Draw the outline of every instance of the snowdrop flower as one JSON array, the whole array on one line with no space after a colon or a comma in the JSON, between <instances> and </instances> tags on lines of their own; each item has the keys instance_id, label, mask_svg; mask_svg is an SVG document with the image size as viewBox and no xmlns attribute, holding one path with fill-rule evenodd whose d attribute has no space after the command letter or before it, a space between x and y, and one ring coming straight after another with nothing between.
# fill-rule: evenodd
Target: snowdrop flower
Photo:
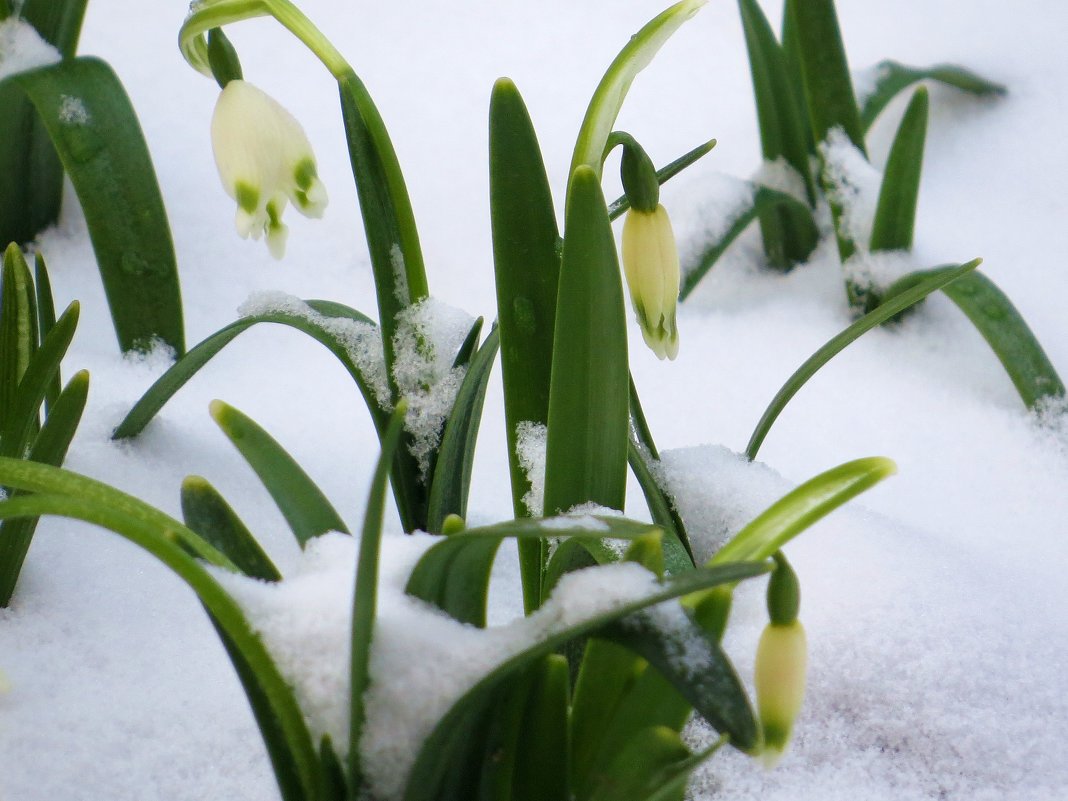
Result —
<instances>
[{"instance_id":1,"label":"snowdrop flower","mask_svg":"<svg viewBox=\"0 0 1068 801\"><path fill-rule=\"evenodd\" d=\"M326 192L317 175L315 158L308 140L299 122L280 104L261 90L244 80L230 80L222 91L217 102L211 125L212 142L217 166L225 190L237 202L236 225L239 236L256 239L265 234L270 253L279 260L284 254L287 228L280 220L287 201L291 200L300 212L309 217L320 218L327 203Z\"/></svg>"},{"instance_id":2,"label":"snowdrop flower","mask_svg":"<svg viewBox=\"0 0 1068 801\"><path fill-rule=\"evenodd\" d=\"M633 207L627 213L624 223L622 238L622 261L633 305L646 344L661 359L675 359L678 352L678 333L676 323L676 305L679 293L680 279L679 257L670 220L663 206L658 202L652 210L646 211Z\"/></svg>"},{"instance_id":3,"label":"snowdrop flower","mask_svg":"<svg viewBox=\"0 0 1068 801\"><path fill-rule=\"evenodd\" d=\"M761 758L768 767L773 767L782 756L789 742L794 721L801 710L806 681L807 643L804 628L797 619L785 624L772 622L767 625L759 642L756 656L754 681L757 695L758 709L763 731L763 747Z\"/></svg>"}]
</instances>

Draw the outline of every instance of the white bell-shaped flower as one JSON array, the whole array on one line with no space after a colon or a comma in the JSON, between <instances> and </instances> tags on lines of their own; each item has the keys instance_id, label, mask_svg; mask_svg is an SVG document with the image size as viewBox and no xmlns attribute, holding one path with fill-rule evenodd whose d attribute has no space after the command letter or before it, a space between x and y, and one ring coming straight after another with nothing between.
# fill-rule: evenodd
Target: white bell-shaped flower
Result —
<instances>
[{"instance_id":1,"label":"white bell-shaped flower","mask_svg":"<svg viewBox=\"0 0 1068 801\"><path fill-rule=\"evenodd\" d=\"M633 208L628 211L624 223L622 238L622 261L632 301L646 344L661 359L675 359L679 348L676 320L676 308L680 284L679 259L671 222L663 206L658 204L651 213Z\"/></svg>"},{"instance_id":2,"label":"white bell-shaped flower","mask_svg":"<svg viewBox=\"0 0 1068 801\"><path fill-rule=\"evenodd\" d=\"M805 630L797 619L787 624L769 623L761 636L756 655L754 680L763 735L762 759L768 767L774 766L784 753L789 743L794 722L801 710L806 683L807 647Z\"/></svg>"},{"instance_id":3,"label":"white bell-shaped flower","mask_svg":"<svg viewBox=\"0 0 1068 801\"><path fill-rule=\"evenodd\" d=\"M316 161L306 134L298 121L280 104L260 89L243 80L231 80L223 89L217 102L211 125L211 135L216 162L225 190L237 202L236 227L241 237L258 239L264 234L271 254L280 259L284 253L287 229L280 219L287 203L291 201L303 215L320 218L327 203L327 194L317 174Z\"/></svg>"}]
</instances>

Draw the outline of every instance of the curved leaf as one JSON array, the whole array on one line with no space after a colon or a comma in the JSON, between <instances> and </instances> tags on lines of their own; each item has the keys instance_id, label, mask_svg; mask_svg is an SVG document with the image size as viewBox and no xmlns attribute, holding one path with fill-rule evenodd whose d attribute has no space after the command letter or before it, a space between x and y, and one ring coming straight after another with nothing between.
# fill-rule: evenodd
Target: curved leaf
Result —
<instances>
[{"instance_id":1,"label":"curved leaf","mask_svg":"<svg viewBox=\"0 0 1068 801\"><path fill-rule=\"evenodd\" d=\"M878 77L874 89L863 100L860 115L862 126L865 131L869 130L879 115L897 94L919 81L931 80L979 96L1003 96L1008 92L1005 86L988 80L960 66L945 64L924 68L911 67L892 60L881 61L874 69Z\"/></svg>"},{"instance_id":2,"label":"curved leaf","mask_svg":"<svg viewBox=\"0 0 1068 801\"><path fill-rule=\"evenodd\" d=\"M765 564L731 564L709 568L699 568L663 583L663 589L650 595L554 632L509 659L485 676L455 704L438 723L421 748L406 785L404 801L436 801L449 796L442 794L441 788L455 786L452 778L470 762L470 734L485 724L487 713L491 713L502 688L517 675L531 667L539 659L559 649L573 639L595 635L606 626L650 606L690 593L758 575L769 570Z\"/></svg>"},{"instance_id":3,"label":"curved leaf","mask_svg":"<svg viewBox=\"0 0 1068 801\"><path fill-rule=\"evenodd\" d=\"M1006 371L1026 406L1032 410L1045 398L1063 397L1066 393L1065 386L1036 337L1009 298L985 274L975 271L942 288L943 292L961 309L988 343ZM937 275L937 270L914 273L901 279L887 291L885 305L918 281L930 280L929 276Z\"/></svg>"},{"instance_id":4,"label":"curved leaf","mask_svg":"<svg viewBox=\"0 0 1068 801\"><path fill-rule=\"evenodd\" d=\"M694 15L707 0L682 0L658 15L633 36L612 62L596 89L588 107L577 139L569 172L573 183L577 167L584 166L591 168L599 180L605 147L625 97L636 75L649 64L666 41L684 22Z\"/></svg>"},{"instance_id":5,"label":"curved leaf","mask_svg":"<svg viewBox=\"0 0 1068 801\"><path fill-rule=\"evenodd\" d=\"M755 459L760 447L775 421L792 398L817 371L864 333L892 318L936 290L945 287L977 267L981 260L976 260L961 266L939 269L928 274L923 281L885 301L872 311L862 317L822 346L793 373L768 405L757 424L746 448L746 456L751 460Z\"/></svg>"},{"instance_id":6,"label":"curved leaf","mask_svg":"<svg viewBox=\"0 0 1068 801\"><path fill-rule=\"evenodd\" d=\"M255 472L284 516L301 548L305 547L309 540L330 531L349 533L343 521L323 493L294 459L264 429L238 410L216 399L210 404L210 413L215 421Z\"/></svg>"},{"instance_id":7,"label":"curved leaf","mask_svg":"<svg viewBox=\"0 0 1068 801\"><path fill-rule=\"evenodd\" d=\"M118 77L104 61L82 57L12 76L8 81L20 88L32 102L77 193L84 211L120 347L125 351L150 347L159 338L181 355L185 348L180 289L171 233L149 153L135 113Z\"/></svg>"},{"instance_id":8,"label":"curved leaf","mask_svg":"<svg viewBox=\"0 0 1068 801\"><path fill-rule=\"evenodd\" d=\"M19 384L30 363L38 344L38 338L35 291L25 259L19 247L13 243L4 251L2 274L0 278L0 434L10 425Z\"/></svg>"},{"instance_id":9,"label":"curved leaf","mask_svg":"<svg viewBox=\"0 0 1068 801\"><path fill-rule=\"evenodd\" d=\"M756 217L764 218L777 210L790 218L798 239L806 244L806 256L817 245L819 234L812 213L806 204L789 194L760 185L754 185L752 204L744 208L733 220L725 232L715 241L708 244L693 263L683 265L680 300L685 300L728 248Z\"/></svg>"},{"instance_id":10,"label":"curved leaf","mask_svg":"<svg viewBox=\"0 0 1068 801\"><path fill-rule=\"evenodd\" d=\"M928 117L928 92L921 86L914 95L903 117L890 151L879 194L870 243L871 251L894 250L912 250L914 223L919 191Z\"/></svg>"}]
</instances>

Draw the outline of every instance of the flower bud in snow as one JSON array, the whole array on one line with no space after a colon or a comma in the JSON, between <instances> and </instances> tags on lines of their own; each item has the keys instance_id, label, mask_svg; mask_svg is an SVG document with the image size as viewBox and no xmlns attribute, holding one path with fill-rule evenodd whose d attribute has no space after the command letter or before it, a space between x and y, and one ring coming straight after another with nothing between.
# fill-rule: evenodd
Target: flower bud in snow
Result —
<instances>
[{"instance_id":1,"label":"flower bud in snow","mask_svg":"<svg viewBox=\"0 0 1068 801\"><path fill-rule=\"evenodd\" d=\"M225 190L237 202L236 227L242 238L266 236L268 248L275 258L282 258L288 228L280 220L288 199L292 201L299 211L309 217L321 217L327 202L326 192L317 175L315 158L308 140L299 122L275 100L259 89L243 80L230 80L220 94L211 124L211 135L216 162Z\"/></svg>"},{"instance_id":2,"label":"flower bud in snow","mask_svg":"<svg viewBox=\"0 0 1068 801\"><path fill-rule=\"evenodd\" d=\"M674 359L678 352L678 334L676 324L676 305L679 292L680 278L679 259L670 219L662 205L657 204L653 210L647 212L631 207L625 218L622 239L622 261L633 305L646 343L660 359Z\"/></svg>"},{"instance_id":3,"label":"flower bud in snow","mask_svg":"<svg viewBox=\"0 0 1068 801\"><path fill-rule=\"evenodd\" d=\"M760 755L767 766L772 767L779 761L789 742L793 723L801 709L806 681L807 646L804 628L797 619L787 624L769 623L761 636L756 655L754 680L759 714L763 731L763 749Z\"/></svg>"}]
</instances>

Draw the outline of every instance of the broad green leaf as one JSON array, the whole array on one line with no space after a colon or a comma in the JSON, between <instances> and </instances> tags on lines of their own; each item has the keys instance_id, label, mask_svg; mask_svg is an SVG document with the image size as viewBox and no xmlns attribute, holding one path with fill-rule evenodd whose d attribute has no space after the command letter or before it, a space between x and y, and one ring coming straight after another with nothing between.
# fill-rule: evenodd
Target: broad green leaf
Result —
<instances>
[{"instance_id":1,"label":"broad green leaf","mask_svg":"<svg viewBox=\"0 0 1068 801\"><path fill-rule=\"evenodd\" d=\"M447 421L434 464L428 506L428 530L436 533L440 532L445 519L451 513L465 518L470 485L473 459L489 377L499 345L499 330L495 328L471 360Z\"/></svg>"},{"instance_id":2,"label":"broad green leaf","mask_svg":"<svg viewBox=\"0 0 1068 801\"><path fill-rule=\"evenodd\" d=\"M985 274L975 271L943 287L942 291L961 309L988 343L1002 364L1026 406L1033 409L1045 398L1055 398L1065 396L1065 386L1031 329L1007 296ZM939 276L939 270L915 273L902 279L888 290L884 304L892 302L917 281L929 281Z\"/></svg>"},{"instance_id":3,"label":"broad green leaf","mask_svg":"<svg viewBox=\"0 0 1068 801\"><path fill-rule=\"evenodd\" d=\"M896 250L911 250L928 120L928 92L923 86L916 90L900 124L889 154L882 182L873 224L870 245L871 251Z\"/></svg>"},{"instance_id":4,"label":"broad green leaf","mask_svg":"<svg viewBox=\"0 0 1068 801\"><path fill-rule=\"evenodd\" d=\"M887 300L872 311L866 314L822 346L795 371L773 398L758 422L746 448L746 455L751 460L755 459L760 447L775 421L789 402L811 377L835 356L866 332L890 319L924 298L932 292L945 287L976 268L981 261L976 260L960 266L933 271L921 282Z\"/></svg>"},{"instance_id":5,"label":"broad green leaf","mask_svg":"<svg viewBox=\"0 0 1068 801\"><path fill-rule=\"evenodd\" d=\"M612 623L650 606L690 593L718 585L742 580L768 571L765 564L733 564L712 568L699 568L663 582L662 589L643 598L548 634L541 640L513 656L486 675L454 705L438 723L422 746L409 777L403 801L435 801L448 797L441 788L455 787L454 777L464 770L468 736L485 724L487 714L492 712L502 686L546 655L558 650L576 638L593 636Z\"/></svg>"},{"instance_id":6,"label":"broad green leaf","mask_svg":"<svg viewBox=\"0 0 1068 801\"><path fill-rule=\"evenodd\" d=\"M58 219L62 196L63 168L48 134L30 101L13 85L0 86L0 142L0 245L7 242L28 243L43 229ZM87 0L24 0L18 10L18 16L34 27L44 40L56 47L66 59L74 55ZM0 8L0 20L6 16Z\"/></svg>"},{"instance_id":7,"label":"broad green leaf","mask_svg":"<svg viewBox=\"0 0 1068 801\"><path fill-rule=\"evenodd\" d=\"M320 780L320 790L317 801L346 801L349 797L349 784L346 778L345 770L338 757L329 735L322 735L319 751L321 767Z\"/></svg>"},{"instance_id":8,"label":"broad green leaf","mask_svg":"<svg viewBox=\"0 0 1068 801\"><path fill-rule=\"evenodd\" d=\"M552 197L539 145L531 120L517 88L507 78L496 81L491 98L489 128L490 202L506 432L514 514L519 517L528 515L523 499L531 488L516 451L518 425L523 422L545 425L548 419L549 393L560 264L560 239ZM543 556L540 541L518 542L525 611L530 612L539 605Z\"/></svg>"},{"instance_id":9,"label":"broad green leaf","mask_svg":"<svg viewBox=\"0 0 1068 801\"><path fill-rule=\"evenodd\" d=\"M428 297L429 292L414 214L400 167L386 128L370 95L361 80L351 71L338 78L342 110L352 169L356 185L375 282L387 375L395 403L399 396L393 378L393 346L397 314L405 308Z\"/></svg>"},{"instance_id":10,"label":"broad green leaf","mask_svg":"<svg viewBox=\"0 0 1068 801\"><path fill-rule=\"evenodd\" d=\"M181 488L181 503L183 518L187 527L194 531L228 557L245 575L265 581L274 582L281 580L282 575L244 524L218 491L204 478L197 476L188 476L183 480Z\"/></svg>"},{"instance_id":11,"label":"broad green leaf","mask_svg":"<svg viewBox=\"0 0 1068 801\"><path fill-rule=\"evenodd\" d=\"M717 140L713 139L700 145L656 171L657 184L662 186L671 179L709 153L717 145ZM618 198L609 205L609 218L614 221L624 214L630 207L630 199L624 194Z\"/></svg>"},{"instance_id":12,"label":"broad green leaf","mask_svg":"<svg viewBox=\"0 0 1068 801\"><path fill-rule=\"evenodd\" d=\"M739 6L749 59L761 139L763 159L768 163L783 158L804 180L810 205L816 202L816 190L810 167L810 151L805 129L807 124L797 103L797 98L789 77L784 53L758 3L754 0L739 0Z\"/></svg>"},{"instance_id":13,"label":"broad green leaf","mask_svg":"<svg viewBox=\"0 0 1068 801\"><path fill-rule=\"evenodd\" d=\"M38 252L35 257L35 278L38 333L38 342L43 342L56 323L54 301L46 263L42 254ZM61 390L61 376L58 372L46 392L45 407L47 412L57 400Z\"/></svg>"},{"instance_id":14,"label":"broad green leaf","mask_svg":"<svg viewBox=\"0 0 1068 801\"><path fill-rule=\"evenodd\" d=\"M37 331L36 308L34 288L27 265L21 251L15 244L11 244L4 253L2 275L0 279L0 435L10 425L19 384L30 363L37 345Z\"/></svg>"},{"instance_id":15,"label":"broad green leaf","mask_svg":"<svg viewBox=\"0 0 1068 801\"><path fill-rule=\"evenodd\" d=\"M544 509L550 515L587 502L622 510L625 498L629 417L629 385L626 320L620 271L616 255L615 242L597 175L590 167L580 166L572 178L557 306L548 425Z\"/></svg>"},{"instance_id":16,"label":"broad green leaf","mask_svg":"<svg viewBox=\"0 0 1068 801\"><path fill-rule=\"evenodd\" d=\"M365 718L363 697L370 679L369 669L371 645L375 621L378 583L379 557L389 471L404 428L406 404L402 401L394 412L382 441L382 448L373 477L364 518L356 566L351 635L350 700L349 730L351 747L348 762L351 789L354 798L362 783L359 750L358 746Z\"/></svg>"},{"instance_id":17,"label":"broad green leaf","mask_svg":"<svg viewBox=\"0 0 1068 801\"><path fill-rule=\"evenodd\" d=\"M852 142L862 153L866 153L858 108L833 0L786 0L786 13L795 38L808 115L815 142L823 142L832 129L841 127Z\"/></svg>"},{"instance_id":18,"label":"broad green leaf","mask_svg":"<svg viewBox=\"0 0 1068 801\"><path fill-rule=\"evenodd\" d=\"M165 564L194 591L219 629L225 633L224 644L229 651L241 654L234 665L247 690L258 720L264 721L261 731L273 760L284 801L315 801L319 778L319 759L292 691L238 605L191 551L204 555L215 551L193 532L153 508L114 489L69 472L16 460L0 458L0 482L30 490L64 488L72 494L19 495L0 503L0 519L56 515L81 520L107 528L145 550ZM128 499L121 508L110 502L116 499Z\"/></svg>"},{"instance_id":19,"label":"broad green leaf","mask_svg":"<svg viewBox=\"0 0 1068 801\"><path fill-rule=\"evenodd\" d=\"M255 472L284 516L301 548L312 538L331 531L348 532L341 518L319 488L293 458L264 429L238 410L216 399L210 404L210 413L215 421Z\"/></svg>"},{"instance_id":20,"label":"broad green leaf","mask_svg":"<svg viewBox=\"0 0 1068 801\"><path fill-rule=\"evenodd\" d=\"M486 527L467 529L447 537L427 550L412 570L406 588L407 593L437 606L455 619L480 627L485 627L487 590L494 558L501 542L508 538L531 542L539 542L555 538L567 538L564 543L581 541L600 544L603 539L631 540L649 533L654 527L650 524L619 517L581 517L575 518L562 517L537 519L523 518Z\"/></svg>"},{"instance_id":21,"label":"broad green leaf","mask_svg":"<svg viewBox=\"0 0 1068 801\"><path fill-rule=\"evenodd\" d=\"M54 466L61 465L81 418L87 398L89 375L85 370L74 375L52 406L51 412L35 438L27 458L33 461ZM0 522L0 608L8 606L37 524L37 518L29 517Z\"/></svg>"},{"instance_id":22,"label":"broad green leaf","mask_svg":"<svg viewBox=\"0 0 1068 801\"><path fill-rule=\"evenodd\" d=\"M44 68L17 74L6 81L20 88L32 102L77 193L85 215L119 343L124 351L149 348L159 338L181 355L185 349L179 281L170 230L149 153L132 106L118 78L107 64L95 58L75 58Z\"/></svg>"},{"instance_id":23,"label":"broad green leaf","mask_svg":"<svg viewBox=\"0 0 1068 801\"><path fill-rule=\"evenodd\" d=\"M571 192L580 166L590 167L598 181L601 174L604 150L623 102L636 75L648 65L662 46L680 26L697 12L707 0L682 0L655 17L634 35L615 58L598 85L587 109L576 143L569 172L571 179L567 203L571 204Z\"/></svg>"},{"instance_id":24,"label":"broad green leaf","mask_svg":"<svg viewBox=\"0 0 1068 801\"><path fill-rule=\"evenodd\" d=\"M577 797L582 801L683 801L690 774L709 754L693 755L682 741L678 733L668 726L649 726L639 730L625 743L606 767L598 783L590 794Z\"/></svg>"},{"instance_id":25,"label":"broad green leaf","mask_svg":"<svg viewBox=\"0 0 1068 801\"><path fill-rule=\"evenodd\" d=\"M20 380L3 429L0 433L0 456L22 456L37 428L39 420L38 411L53 380L59 371L61 361L75 333L79 316L79 303L73 301L34 354Z\"/></svg>"},{"instance_id":26,"label":"broad green leaf","mask_svg":"<svg viewBox=\"0 0 1068 801\"><path fill-rule=\"evenodd\" d=\"M979 96L1002 96L1008 92L1005 86L988 80L960 66L945 64L924 68L911 67L892 60L881 61L874 69L878 77L874 89L863 101L860 116L863 128L866 132L874 123L879 115L897 94L919 81L931 80Z\"/></svg>"},{"instance_id":27,"label":"broad green leaf","mask_svg":"<svg viewBox=\"0 0 1068 801\"><path fill-rule=\"evenodd\" d=\"M735 218L726 231L718 240L708 243L692 263L683 265L680 293L680 300L685 300L728 248L756 217L766 218L780 208L782 219L789 218L800 241L804 242L809 254L818 242L819 233L811 211L806 205L789 194L763 186L754 185L752 205L748 206Z\"/></svg>"},{"instance_id":28,"label":"broad green leaf","mask_svg":"<svg viewBox=\"0 0 1068 801\"><path fill-rule=\"evenodd\" d=\"M571 797L568 766L570 749L569 734L569 704L570 688L569 665L565 658L556 654L549 654L537 665L526 698L527 703L519 734L510 801L570 801Z\"/></svg>"},{"instance_id":29,"label":"broad green leaf","mask_svg":"<svg viewBox=\"0 0 1068 801\"><path fill-rule=\"evenodd\" d=\"M379 406L372 387L347 350L345 340L338 329L338 323L348 320L358 325L375 325L372 321L354 309L328 301L308 300L309 315L275 312L248 316L234 322L208 337L175 362L149 389L134 406L111 435L114 440L137 436L166 403L209 361L240 334L260 323L271 323L288 326L307 334L330 350L339 360L360 389L377 430L381 433L388 415Z\"/></svg>"}]
</instances>

